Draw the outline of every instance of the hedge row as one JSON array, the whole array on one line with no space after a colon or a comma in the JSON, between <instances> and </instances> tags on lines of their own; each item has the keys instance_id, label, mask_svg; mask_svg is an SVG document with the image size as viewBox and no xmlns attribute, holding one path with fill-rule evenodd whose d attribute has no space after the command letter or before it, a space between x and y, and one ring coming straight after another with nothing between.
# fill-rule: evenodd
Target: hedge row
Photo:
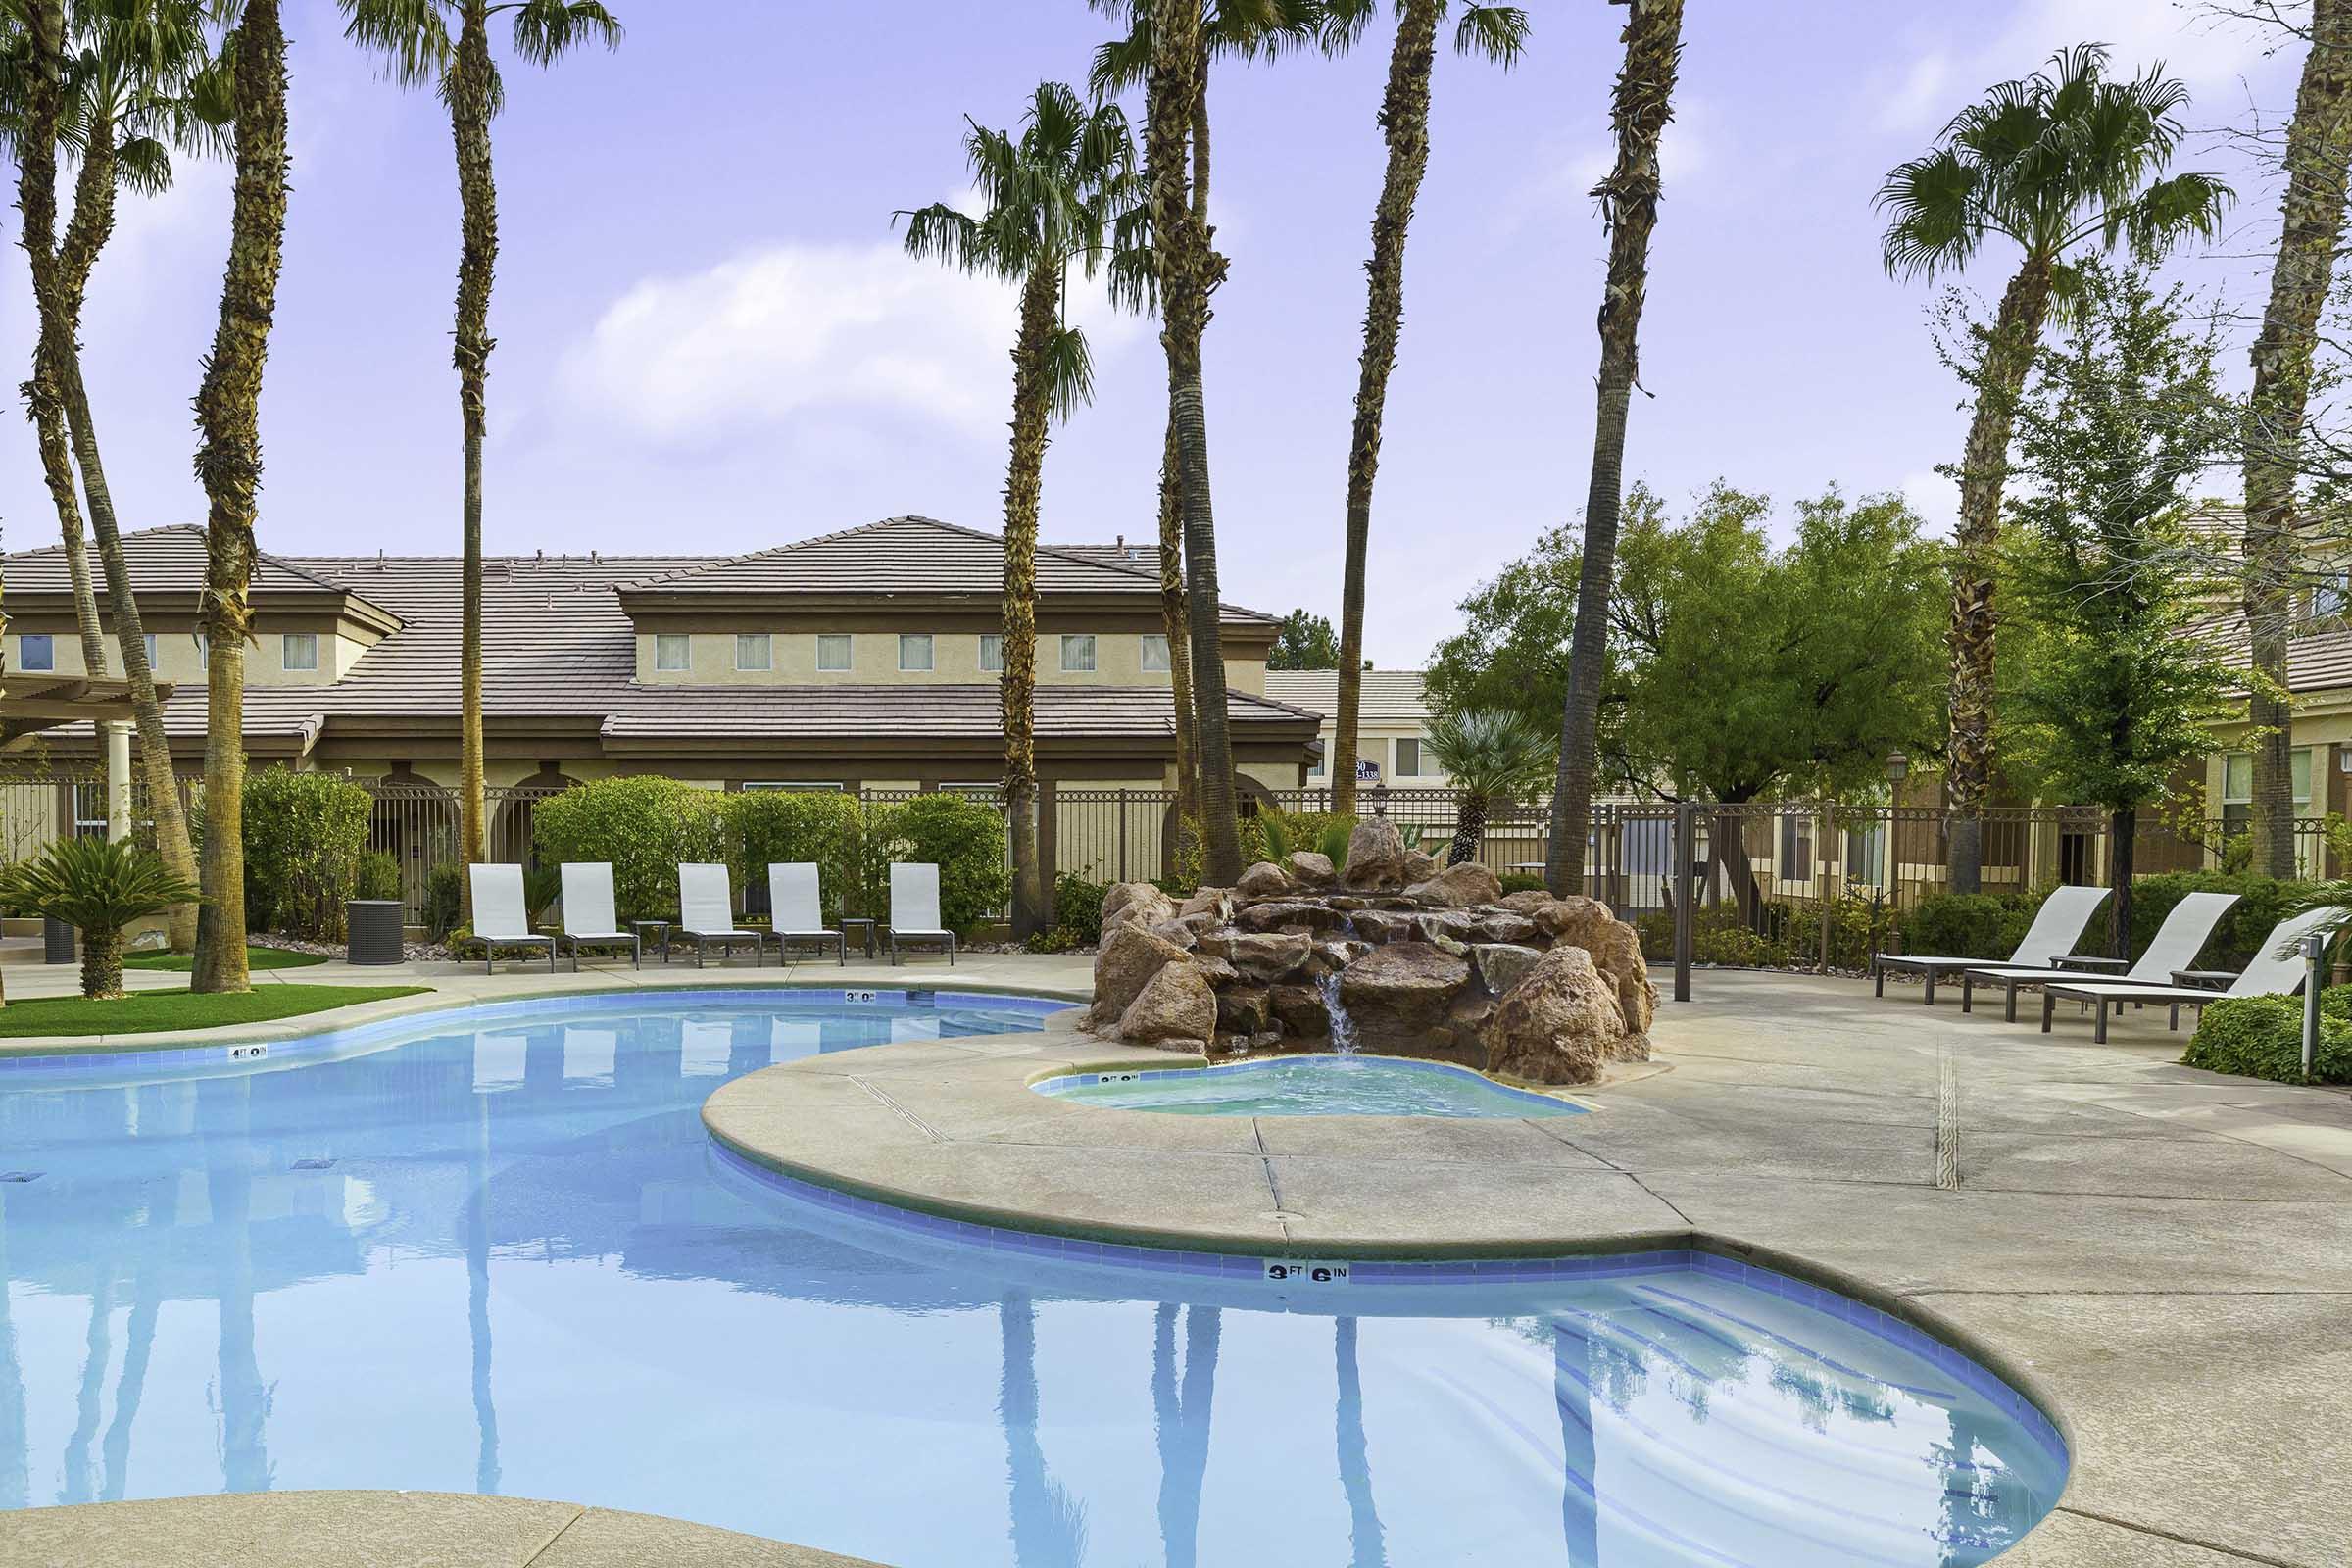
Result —
<instances>
[{"instance_id":1,"label":"hedge row","mask_svg":"<svg viewBox=\"0 0 2352 1568\"><path fill-rule=\"evenodd\" d=\"M2321 998L2321 1033L2311 1078L2304 1077L2301 1061L2303 1002L2300 996L2225 999L2208 1005L2182 1058L2184 1064L2204 1069L2292 1083L2352 1083L2352 987L2324 988Z\"/></svg>"},{"instance_id":2,"label":"hedge row","mask_svg":"<svg viewBox=\"0 0 2352 1568\"><path fill-rule=\"evenodd\" d=\"M2141 954L2180 901L2193 891L2227 892L2238 897L2217 924L2193 967L2241 969L2276 926L2310 890L2310 883L2229 872L2181 872L2141 876L2132 883L2132 955ZM2050 890L2018 894L1930 895L1901 914L1902 952L2006 959L2022 938ZM2087 925L2077 951L2098 953L2105 951L2105 906Z\"/></svg>"}]
</instances>

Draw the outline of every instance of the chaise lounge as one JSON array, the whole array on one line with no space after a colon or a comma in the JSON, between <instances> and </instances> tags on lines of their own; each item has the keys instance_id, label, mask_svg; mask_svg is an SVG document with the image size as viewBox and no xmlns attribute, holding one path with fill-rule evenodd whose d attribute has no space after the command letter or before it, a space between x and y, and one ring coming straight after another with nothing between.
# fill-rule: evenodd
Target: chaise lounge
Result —
<instances>
[{"instance_id":1,"label":"chaise lounge","mask_svg":"<svg viewBox=\"0 0 2352 1568\"><path fill-rule=\"evenodd\" d=\"M2330 932L2349 916L2342 908L2323 907L2292 916L2277 925L2233 983L2223 991L2184 986L2149 986L2108 981L2044 983L2041 1033L2051 1033L2056 1002L2061 999L2088 1003L2095 1009L2094 1043L2106 1043L2110 1004L2167 1005L2169 1009L2168 1027L2177 1031L2181 1006L2202 1007L2224 998L2291 995L2301 989L2305 976L2300 943L2313 932Z\"/></svg>"},{"instance_id":2,"label":"chaise lounge","mask_svg":"<svg viewBox=\"0 0 2352 1568\"><path fill-rule=\"evenodd\" d=\"M2121 960L2063 959L2044 967L1990 966L1967 970L1962 974L1962 1012L1972 1011L1973 992L1977 986L1993 986L2005 991L2005 1021L2016 1022L2018 990L2058 980L2106 979L2118 984L2172 986L2178 984L2175 976L2188 970L2226 910L2238 900L2236 894L2192 891L2176 904L2142 955L2125 973L2101 976L2085 972L2097 965Z\"/></svg>"},{"instance_id":3,"label":"chaise lounge","mask_svg":"<svg viewBox=\"0 0 2352 1568\"><path fill-rule=\"evenodd\" d=\"M1875 995L1883 998L1886 978L1888 971L1920 974L1924 980L1924 1004L1933 1004L1938 978L1976 968L1994 967L2047 968L2073 949L2092 914L2109 894L2106 888L2066 885L2050 893L2005 965L1989 965L1984 958L1914 955L1877 955L1873 961Z\"/></svg>"}]
</instances>

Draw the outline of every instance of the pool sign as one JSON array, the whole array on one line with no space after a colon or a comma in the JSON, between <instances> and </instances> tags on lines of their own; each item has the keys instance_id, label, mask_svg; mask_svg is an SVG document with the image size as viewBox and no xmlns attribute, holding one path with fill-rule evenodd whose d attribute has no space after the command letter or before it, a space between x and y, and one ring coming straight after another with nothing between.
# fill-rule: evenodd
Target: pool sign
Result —
<instances>
[{"instance_id":1,"label":"pool sign","mask_svg":"<svg viewBox=\"0 0 2352 1568\"><path fill-rule=\"evenodd\" d=\"M1376 760L1359 758L1355 765L1355 776L1358 782L1378 782L1381 777L1381 766Z\"/></svg>"},{"instance_id":2,"label":"pool sign","mask_svg":"<svg viewBox=\"0 0 2352 1568\"><path fill-rule=\"evenodd\" d=\"M1274 1259L1263 1259L1265 1280L1278 1283L1301 1283L1317 1285L1343 1285L1348 1282L1350 1264L1345 1261L1324 1260Z\"/></svg>"}]
</instances>

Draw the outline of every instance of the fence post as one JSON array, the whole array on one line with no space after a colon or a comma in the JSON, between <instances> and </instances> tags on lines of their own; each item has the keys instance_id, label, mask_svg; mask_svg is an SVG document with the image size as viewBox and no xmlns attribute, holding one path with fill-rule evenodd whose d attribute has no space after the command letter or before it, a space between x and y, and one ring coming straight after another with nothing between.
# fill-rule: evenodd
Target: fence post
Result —
<instances>
[{"instance_id":1,"label":"fence post","mask_svg":"<svg viewBox=\"0 0 2352 1568\"><path fill-rule=\"evenodd\" d=\"M1690 973L1694 945L1693 896L1695 849L1696 808L1691 801L1677 802L1675 820L1674 875L1676 892L1674 909L1674 1001L1690 1001Z\"/></svg>"},{"instance_id":2,"label":"fence post","mask_svg":"<svg viewBox=\"0 0 2352 1568\"><path fill-rule=\"evenodd\" d=\"M1128 854L1130 806L1128 789L1121 787L1118 792L1118 848L1119 881L1123 883L1130 880Z\"/></svg>"},{"instance_id":3,"label":"fence post","mask_svg":"<svg viewBox=\"0 0 2352 1568\"><path fill-rule=\"evenodd\" d=\"M2313 1073L2321 1029L2321 1003L2322 965L2328 941L2327 934L2315 932L2303 938L2303 956L2305 961L2304 1004L2301 1036L2301 1069L2307 1081Z\"/></svg>"}]
</instances>

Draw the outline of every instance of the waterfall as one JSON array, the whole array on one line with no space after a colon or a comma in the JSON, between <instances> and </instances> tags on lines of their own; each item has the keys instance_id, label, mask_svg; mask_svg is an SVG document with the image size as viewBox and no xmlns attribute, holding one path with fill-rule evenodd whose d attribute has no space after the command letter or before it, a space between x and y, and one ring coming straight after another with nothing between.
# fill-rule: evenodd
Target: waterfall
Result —
<instances>
[{"instance_id":1,"label":"waterfall","mask_svg":"<svg viewBox=\"0 0 2352 1568\"><path fill-rule=\"evenodd\" d=\"M1335 970L1320 977L1316 983L1328 1011L1330 1034L1334 1053L1343 1057L1355 1055L1358 1049L1356 1027L1345 1008L1341 996L1341 970Z\"/></svg>"}]
</instances>

